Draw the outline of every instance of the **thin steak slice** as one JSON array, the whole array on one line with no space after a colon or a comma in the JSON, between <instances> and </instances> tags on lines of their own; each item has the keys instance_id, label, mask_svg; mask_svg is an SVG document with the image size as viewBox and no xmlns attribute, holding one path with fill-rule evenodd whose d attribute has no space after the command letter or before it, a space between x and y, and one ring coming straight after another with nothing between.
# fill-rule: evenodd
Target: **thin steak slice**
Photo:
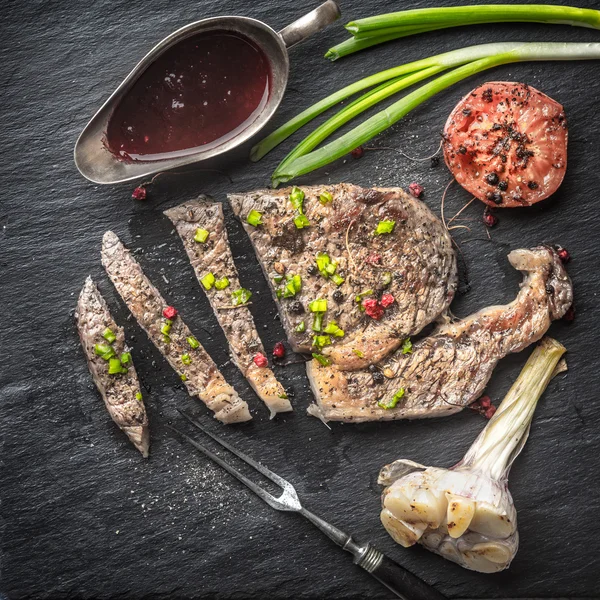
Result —
<instances>
[{"instance_id":1,"label":"thin steak slice","mask_svg":"<svg viewBox=\"0 0 600 600\"><path fill-rule=\"evenodd\" d=\"M249 235L279 307L284 327L293 348L300 352L322 351L340 370L357 370L378 362L398 347L407 336L414 335L445 311L454 297L457 281L455 256L450 238L441 223L423 203L397 188L364 189L350 184L301 188L305 195L303 209L310 225L299 230L293 220L299 214L290 201L291 189L257 191L229 196L230 203ZM323 318L324 327L333 320L345 334L315 341L313 318L308 303L318 298L327 299L327 310ZM361 302L380 299L387 293L393 300L379 320L368 315ZM334 275L325 276L315 267L318 253L327 255L336 266ZM301 290L291 297L285 297L287 278L295 275L301 276ZM262 224L255 227L246 221L252 210L261 213ZM392 232L376 234L379 222L394 222ZM315 350L314 341L332 344Z\"/></svg>"},{"instance_id":2,"label":"thin steak slice","mask_svg":"<svg viewBox=\"0 0 600 600\"><path fill-rule=\"evenodd\" d=\"M102 358L95 350L96 345L110 346L116 357L129 350L125 342L123 329L116 324L103 297L90 277L88 277L81 291L75 313L75 318L81 342L92 377L103 399L108 412L113 420L146 459L149 454L149 432L148 421L135 368L132 359L128 360L126 373L110 374L108 358ZM102 336L108 328L117 337L111 344Z\"/></svg>"},{"instance_id":3,"label":"thin steak slice","mask_svg":"<svg viewBox=\"0 0 600 600\"><path fill-rule=\"evenodd\" d=\"M250 311L246 305L232 306L232 292L241 288L238 275L229 244L221 203L210 201L204 197L199 198L168 210L164 213L174 224L181 238L197 277L210 302L214 312L228 340L232 359L270 411L272 419L276 413L292 411L292 407L287 397L285 390L270 368L257 366L252 359L259 353L266 356ZM211 273L221 283L208 289L202 283L202 278ZM208 238L203 242L194 240L197 229L209 232Z\"/></svg>"},{"instance_id":4,"label":"thin steak slice","mask_svg":"<svg viewBox=\"0 0 600 600\"><path fill-rule=\"evenodd\" d=\"M175 371L180 375L190 395L196 395L214 412L217 419L227 424L244 421L251 419L247 404L240 398L235 390L227 383L215 364L203 347L198 342L180 316L173 320L168 335L163 334L162 330L166 321L162 313L168 305L159 292L144 274L140 266L114 233L109 231L104 234L102 252L102 263L117 290L133 315L144 330Z\"/></svg>"},{"instance_id":5,"label":"thin steak slice","mask_svg":"<svg viewBox=\"0 0 600 600\"><path fill-rule=\"evenodd\" d=\"M516 300L507 305L486 307L464 319L439 326L431 335L414 344L412 353L404 354L400 351L373 369L350 373L341 372L333 366L323 366L314 360L307 365L307 372L318 404L309 407L309 413L324 419L353 422L445 416L462 410L481 395L498 361L507 354L520 351L543 336L553 320L561 318L570 306L573 298L572 284L556 252L551 247L541 247L511 251L508 258L513 267L526 273ZM393 397L400 392L395 408L382 408L378 404L393 405ZM386 378L381 375L380 370L393 378Z\"/></svg>"}]
</instances>

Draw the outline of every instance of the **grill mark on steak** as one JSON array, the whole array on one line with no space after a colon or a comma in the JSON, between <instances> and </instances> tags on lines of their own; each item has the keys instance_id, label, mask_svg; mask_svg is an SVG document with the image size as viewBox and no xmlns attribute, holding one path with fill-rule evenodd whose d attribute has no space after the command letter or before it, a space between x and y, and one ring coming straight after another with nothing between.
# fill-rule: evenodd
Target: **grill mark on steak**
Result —
<instances>
[{"instance_id":1,"label":"grill mark on steak","mask_svg":"<svg viewBox=\"0 0 600 600\"><path fill-rule=\"evenodd\" d=\"M230 284L225 290L217 290L214 286L210 291L199 285L207 296L219 323L223 330L228 342L232 359L260 398L269 409L272 418L279 412L290 412L292 408L285 390L270 368L257 366L252 359L258 352L266 354L251 313L245 305L232 310L218 309L224 306L231 306L231 292L241 288L228 239L223 212L221 203L208 200L204 195L197 199L180 205L163 212L173 222L182 241L198 280L211 271L217 279L228 277ZM211 233L206 243L198 243L193 239L197 228L203 228Z\"/></svg>"},{"instance_id":2,"label":"grill mark on steak","mask_svg":"<svg viewBox=\"0 0 600 600\"><path fill-rule=\"evenodd\" d=\"M374 385L372 374L367 370L351 373L342 372L334 366L324 367L314 360L307 365L307 372L318 404L309 407L309 413L322 419L354 422L444 416L458 412L481 395L498 361L509 353L518 352L542 338L553 320L561 318L571 305L573 298L572 284L556 252L551 247L541 246L529 250L523 249L512 251L508 257L513 267L526 273L516 300L507 305L487 307L462 320L440 326L429 336L414 344L412 354L397 353L378 366L391 369L395 376L380 385ZM393 409L379 408L378 401L388 404L401 387L405 389L405 395Z\"/></svg>"},{"instance_id":3,"label":"grill mark on steak","mask_svg":"<svg viewBox=\"0 0 600 600\"><path fill-rule=\"evenodd\" d=\"M169 334L170 342L165 341L161 329L164 322L163 311L168 305L160 293L144 274L140 266L114 233L109 231L104 234L102 250L102 263L115 287L133 315L154 344L176 372L185 378L184 384L191 396L197 395L215 415L217 419L227 424L244 421L251 419L247 404L240 398L235 390L227 383L215 364L201 344L194 350L186 340L193 335L180 315L174 320ZM189 354L193 361L188 365L184 364L181 358L182 354Z\"/></svg>"},{"instance_id":4,"label":"grill mark on steak","mask_svg":"<svg viewBox=\"0 0 600 600\"><path fill-rule=\"evenodd\" d=\"M416 334L426 325L446 311L455 293L457 282L456 260L450 237L440 222L424 204L397 188L364 189L349 183L330 186L310 186L301 188L305 194L304 212L312 225L299 231L292 222L296 213L289 200L290 189L257 191L227 196L234 212L241 220L251 240L280 311L283 326L295 351L310 352L312 343L309 302L317 298L327 298L329 308L324 321L334 319L346 335L322 350L339 369L358 370L378 362L399 346L405 337ZM382 320L376 321L365 315L355 297L368 289L374 290L374 298L386 291L394 296L395 304L388 308ZM302 290L296 297L277 299L273 278L283 270L286 274L302 276ZM326 252L338 266L338 272L346 281L338 287L313 269L317 252ZM390 218L397 222L392 234L374 235L378 222ZM263 225L255 228L245 221L251 209L262 213ZM334 201L322 206L319 195L329 191ZM382 274L392 272L392 283L384 290ZM367 260L373 253L381 256L380 265ZM300 301L304 311L289 310ZM304 321L305 332L295 330ZM333 298L336 292L343 297L340 301ZM346 248L347 233L351 258Z\"/></svg>"},{"instance_id":5,"label":"grill mark on steak","mask_svg":"<svg viewBox=\"0 0 600 600\"><path fill-rule=\"evenodd\" d=\"M94 352L94 344L107 343L102 335L108 327L117 337L112 346L117 356L130 350L126 344L123 329L116 324L105 301L92 279L88 277L80 293L75 314L76 323L81 343L92 378L101 395L107 410L113 420L146 459L149 454L149 432L148 419L143 401L137 399L135 395L141 393L137 375L132 359L128 365L127 373L116 375L108 375L108 362Z\"/></svg>"}]
</instances>

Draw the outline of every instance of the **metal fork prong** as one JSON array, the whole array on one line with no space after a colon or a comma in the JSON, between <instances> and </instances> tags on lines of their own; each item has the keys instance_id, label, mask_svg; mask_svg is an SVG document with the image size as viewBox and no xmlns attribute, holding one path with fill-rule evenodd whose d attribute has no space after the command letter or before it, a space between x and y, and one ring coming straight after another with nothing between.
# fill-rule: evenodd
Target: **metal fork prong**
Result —
<instances>
[{"instance_id":1,"label":"metal fork prong","mask_svg":"<svg viewBox=\"0 0 600 600\"><path fill-rule=\"evenodd\" d=\"M181 409L177 408L178 412L189 422L201 431L210 437L216 442L234 454L277 484L283 489L289 492L295 491L291 483L271 471L260 463L254 460L244 453L234 447L214 434L207 430L195 419Z\"/></svg>"},{"instance_id":2,"label":"metal fork prong","mask_svg":"<svg viewBox=\"0 0 600 600\"><path fill-rule=\"evenodd\" d=\"M225 461L215 454L178 429L170 425L165 426L175 432L202 453L226 470L253 491L257 495L272 507L278 510L286 509L280 504L279 500L263 489Z\"/></svg>"}]
</instances>

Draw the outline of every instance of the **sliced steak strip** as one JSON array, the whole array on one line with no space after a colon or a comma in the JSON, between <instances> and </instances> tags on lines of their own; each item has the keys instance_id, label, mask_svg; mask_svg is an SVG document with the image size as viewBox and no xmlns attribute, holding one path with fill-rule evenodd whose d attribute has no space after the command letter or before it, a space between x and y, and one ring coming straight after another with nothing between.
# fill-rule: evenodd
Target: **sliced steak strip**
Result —
<instances>
[{"instance_id":1,"label":"sliced steak strip","mask_svg":"<svg viewBox=\"0 0 600 600\"><path fill-rule=\"evenodd\" d=\"M180 375L190 395L196 395L215 413L215 417L224 423L234 423L251 419L247 405L227 382L201 344L195 349L186 341L194 336L180 316L173 320L170 332L167 338L161 331L165 321L162 312L168 305L159 292L144 274L140 266L114 233L109 231L103 236L102 263L117 290L133 315L144 330L175 371ZM186 354L192 360L186 365L182 358Z\"/></svg>"},{"instance_id":2,"label":"sliced steak strip","mask_svg":"<svg viewBox=\"0 0 600 600\"><path fill-rule=\"evenodd\" d=\"M253 360L257 353L266 354L257 331L250 311L244 304L232 309L232 292L241 288L228 240L223 211L221 203L209 201L205 196L168 210L164 213L174 224L182 240L201 287L205 292L228 341L232 359L270 411L272 419L277 412L287 412L293 410L285 390L270 368L257 366ZM208 290L201 283L202 278L211 272L217 280L226 277L229 282L227 287L220 290L214 286ZM208 239L204 242L195 241L195 235L198 228L209 232Z\"/></svg>"},{"instance_id":3,"label":"sliced steak strip","mask_svg":"<svg viewBox=\"0 0 600 600\"><path fill-rule=\"evenodd\" d=\"M462 410L481 395L498 361L507 354L520 351L543 336L553 320L563 317L573 300L572 284L556 252L551 248L543 246L531 249L514 250L508 257L513 266L526 274L516 299L508 305L487 307L462 320L439 326L432 334L413 345L412 353L404 354L400 351L372 371L367 370L351 373L342 372L333 365L324 367L314 360L307 365L307 372L318 404L309 408L309 413L324 419L353 422L445 416ZM387 406L402 388L405 392L394 408L380 408L378 401ZM393 377L385 378L380 371Z\"/></svg>"},{"instance_id":4,"label":"sliced steak strip","mask_svg":"<svg viewBox=\"0 0 600 600\"><path fill-rule=\"evenodd\" d=\"M113 375L109 374L109 362L95 352L95 344L109 345L103 335L107 328L117 337L111 345L117 357L129 350L125 342L123 329L116 324L103 297L90 277L88 277L80 294L75 314L75 318L81 342L92 377L103 399L110 416L146 459L149 454L149 432L148 421L135 368L131 359L127 366L127 372Z\"/></svg>"},{"instance_id":5,"label":"sliced steak strip","mask_svg":"<svg viewBox=\"0 0 600 600\"><path fill-rule=\"evenodd\" d=\"M318 298L326 298L328 307L324 323L334 320L345 333L344 337L332 337L332 344L322 350L340 370L357 370L378 362L398 347L406 336L414 335L446 310L453 298L457 284L456 261L451 240L441 223L423 203L396 188L365 189L349 184L302 187L304 194L304 212L311 225L299 230L293 222L297 212L289 199L291 189L258 191L229 195L229 201L250 237L279 307L286 333L295 351L313 352L312 316L309 311L309 303ZM357 296L371 290L364 298L378 300L389 293L393 299L380 321L368 316ZM279 274L302 276L302 290L293 297L277 299L277 290L282 287L273 280ZM317 253L326 253L337 266L336 273L345 280L339 287L331 278L326 278L314 267ZM375 232L380 221L395 221L393 232L376 235ZM252 209L262 214L262 224L255 228L246 221ZM321 203L319 199L322 193L331 194L332 202Z\"/></svg>"}]
</instances>

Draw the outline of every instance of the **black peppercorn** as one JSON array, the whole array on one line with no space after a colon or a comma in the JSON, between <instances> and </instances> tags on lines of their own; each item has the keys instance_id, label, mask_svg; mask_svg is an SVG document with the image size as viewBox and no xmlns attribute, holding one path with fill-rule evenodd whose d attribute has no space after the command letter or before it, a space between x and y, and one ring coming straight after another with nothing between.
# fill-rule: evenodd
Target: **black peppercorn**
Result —
<instances>
[{"instance_id":1,"label":"black peppercorn","mask_svg":"<svg viewBox=\"0 0 600 600\"><path fill-rule=\"evenodd\" d=\"M309 275L316 275L318 271L316 265L312 264L308 267L307 271Z\"/></svg>"},{"instance_id":2,"label":"black peppercorn","mask_svg":"<svg viewBox=\"0 0 600 600\"><path fill-rule=\"evenodd\" d=\"M458 153L463 155L466 154L467 150L466 147L461 145L458 149Z\"/></svg>"},{"instance_id":3,"label":"black peppercorn","mask_svg":"<svg viewBox=\"0 0 600 600\"><path fill-rule=\"evenodd\" d=\"M378 385L383 383L384 381L384 376L381 372L377 370L378 371L373 372L372 375L373 382Z\"/></svg>"},{"instance_id":4,"label":"black peppercorn","mask_svg":"<svg viewBox=\"0 0 600 600\"><path fill-rule=\"evenodd\" d=\"M496 204L501 204L503 200L502 196L499 192L495 191L491 192L488 192L486 196L488 200L492 201Z\"/></svg>"},{"instance_id":5,"label":"black peppercorn","mask_svg":"<svg viewBox=\"0 0 600 600\"><path fill-rule=\"evenodd\" d=\"M368 368L371 373L374 373L378 371L377 367L375 365L371 364Z\"/></svg>"},{"instance_id":6,"label":"black peppercorn","mask_svg":"<svg viewBox=\"0 0 600 600\"><path fill-rule=\"evenodd\" d=\"M344 297L341 291L340 290L336 290L333 294L333 299L336 303L340 303L343 301Z\"/></svg>"},{"instance_id":7,"label":"black peppercorn","mask_svg":"<svg viewBox=\"0 0 600 600\"><path fill-rule=\"evenodd\" d=\"M304 308L302 304L299 300L296 300L291 303L290 307L290 311L294 314L301 314L304 312Z\"/></svg>"},{"instance_id":8,"label":"black peppercorn","mask_svg":"<svg viewBox=\"0 0 600 600\"><path fill-rule=\"evenodd\" d=\"M506 191L508 188L508 181L504 180L503 180L498 183L498 189L502 191Z\"/></svg>"},{"instance_id":9,"label":"black peppercorn","mask_svg":"<svg viewBox=\"0 0 600 600\"><path fill-rule=\"evenodd\" d=\"M488 184L494 186L498 184L499 180L497 173L493 172L491 172L485 176L485 179Z\"/></svg>"},{"instance_id":10,"label":"black peppercorn","mask_svg":"<svg viewBox=\"0 0 600 600\"><path fill-rule=\"evenodd\" d=\"M534 181L529 181L528 183L528 187L532 190L534 190L538 188L538 183Z\"/></svg>"}]
</instances>

